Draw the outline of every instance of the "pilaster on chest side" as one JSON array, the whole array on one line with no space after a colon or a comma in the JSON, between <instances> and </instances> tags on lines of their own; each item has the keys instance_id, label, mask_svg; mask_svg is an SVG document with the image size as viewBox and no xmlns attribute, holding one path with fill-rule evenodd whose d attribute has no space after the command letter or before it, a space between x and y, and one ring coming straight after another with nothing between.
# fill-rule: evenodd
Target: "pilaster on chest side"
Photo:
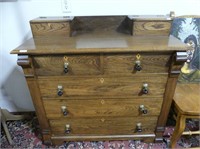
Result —
<instances>
[{"instance_id":1,"label":"pilaster on chest side","mask_svg":"<svg viewBox=\"0 0 200 149\"><path fill-rule=\"evenodd\" d=\"M46 116L45 111L43 106L42 97L40 91L39 86L37 82L37 76L35 75L35 71L32 58L30 55L18 55L18 57L17 64L22 67L24 74L24 76L26 80L28 86L32 99L36 112L37 117L40 125L41 135L42 133L42 139L44 142L45 143L50 145L52 144L51 139L51 132L47 117Z\"/></svg>"}]
</instances>

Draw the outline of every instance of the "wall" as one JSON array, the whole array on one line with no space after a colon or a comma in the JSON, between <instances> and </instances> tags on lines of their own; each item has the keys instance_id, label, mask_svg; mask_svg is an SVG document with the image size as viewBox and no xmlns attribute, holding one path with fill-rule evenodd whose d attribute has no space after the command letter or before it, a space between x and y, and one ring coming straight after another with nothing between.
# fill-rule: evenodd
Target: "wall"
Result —
<instances>
[{"instance_id":1,"label":"wall","mask_svg":"<svg viewBox=\"0 0 200 149\"><path fill-rule=\"evenodd\" d=\"M198 0L142 0L138 1L130 0L73 0L69 1L70 7L70 12L66 13L63 13L61 7L61 0L10 0L13 2L4 2L7 0L0 0L0 108L6 108L10 111L30 111L34 110L29 92L24 78L20 67L18 67L16 63L17 57L16 55L10 55L10 51L19 45L32 36L30 31L29 20L30 20L39 16L58 16L69 15L73 16L94 15L132 15L153 14L157 15L160 14L164 15L169 13L171 11L175 11L176 15L200 15L200 1Z\"/></svg>"}]
</instances>

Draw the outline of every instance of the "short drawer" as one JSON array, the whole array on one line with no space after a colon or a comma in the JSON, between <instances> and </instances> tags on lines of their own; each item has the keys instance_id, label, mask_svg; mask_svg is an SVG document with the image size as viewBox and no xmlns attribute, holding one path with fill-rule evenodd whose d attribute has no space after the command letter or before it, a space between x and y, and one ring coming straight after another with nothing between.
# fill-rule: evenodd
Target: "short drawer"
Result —
<instances>
[{"instance_id":1,"label":"short drawer","mask_svg":"<svg viewBox=\"0 0 200 149\"><path fill-rule=\"evenodd\" d=\"M35 69L36 74L39 76L49 76L62 75L66 76L75 75L95 75L100 74L100 59L99 55L64 55L52 56L48 55L50 56L35 56L33 57L33 61Z\"/></svg>"},{"instance_id":2,"label":"short drawer","mask_svg":"<svg viewBox=\"0 0 200 149\"><path fill-rule=\"evenodd\" d=\"M165 73L164 75L160 75L136 77L103 77L105 76L93 77L41 77L38 79L40 90L42 94L43 97L49 97L56 98L60 97L89 96L97 96L113 98L119 98L117 97L123 98L135 96L150 97L163 97L167 80L167 76ZM147 87L148 91L147 94L143 93L143 89L145 84L149 85Z\"/></svg>"},{"instance_id":3,"label":"short drawer","mask_svg":"<svg viewBox=\"0 0 200 149\"><path fill-rule=\"evenodd\" d=\"M157 116L160 114L160 110L162 105L162 98L148 98L126 99L112 99L98 98L96 99L45 99L44 98L43 103L47 117L47 118L52 119L60 118L77 117L93 117L112 116L110 117L119 116Z\"/></svg>"},{"instance_id":4,"label":"short drawer","mask_svg":"<svg viewBox=\"0 0 200 149\"><path fill-rule=\"evenodd\" d=\"M148 53L134 53L130 54L106 54L104 57L104 74L115 75L117 76L122 75L131 75L135 74L152 73L168 73L169 69L169 66L170 54L164 54L160 53L156 54ZM140 65L140 70L137 66L139 60Z\"/></svg>"},{"instance_id":5,"label":"short drawer","mask_svg":"<svg viewBox=\"0 0 200 149\"><path fill-rule=\"evenodd\" d=\"M55 120L50 120L50 124L53 136L54 135L101 135L114 135L135 134L140 134L153 133L155 130L156 125L157 121L157 117L122 117L114 118L103 117L99 118L84 118L80 119L70 118Z\"/></svg>"},{"instance_id":6,"label":"short drawer","mask_svg":"<svg viewBox=\"0 0 200 149\"><path fill-rule=\"evenodd\" d=\"M45 22L41 23L32 23L31 26L33 36L36 37L44 36L48 37L55 36L53 37L58 36L69 37L70 35L70 26L68 22L62 23L56 23L52 22L48 23Z\"/></svg>"},{"instance_id":7,"label":"short drawer","mask_svg":"<svg viewBox=\"0 0 200 149\"><path fill-rule=\"evenodd\" d=\"M137 35L146 35L144 36L151 35L164 35L168 36L170 34L171 24L172 21L170 20L164 21L156 20L158 21L154 20L150 21L148 20L144 21L140 20L142 21L136 20L138 21L134 21L133 27L133 31L132 34L136 36Z\"/></svg>"},{"instance_id":8,"label":"short drawer","mask_svg":"<svg viewBox=\"0 0 200 149\"><path fill-rule=\"evenodd\" d=\"M33 35L33 37L53 37L58 36L69 37L71 34L70 24L71 24L70 18L64 17L40 17L30 21L31 30Z\"/></svg>"}]
</instances>

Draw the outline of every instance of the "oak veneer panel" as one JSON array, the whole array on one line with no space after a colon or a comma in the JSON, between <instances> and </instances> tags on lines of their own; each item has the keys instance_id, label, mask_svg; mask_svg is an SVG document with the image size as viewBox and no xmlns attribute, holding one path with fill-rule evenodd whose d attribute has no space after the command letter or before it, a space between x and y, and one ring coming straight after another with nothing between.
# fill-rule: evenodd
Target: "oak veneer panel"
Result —
<instances>
[{"instance_id":1,"label":"oak veneer panel","mask_svg":"<svg viewBox=\"0 0 200 149\"><path fill-rule=\"evenodd\" d=\"M133 25L133 33L131 34L136 35L146 35L144 36L149 35L169 35L171 27L171 22L173 21L135 21Z\"/></svg>"},{"instance_id":2,"label":"oak veneer panel","mask_svg":"<svg viewBox=\"0 0 200 149\"><path fill-rule=\"evenodd\" d=\"M117 99L107 99L101 98L93 99L95 98L91 99L80 100L76 99L71 100L63 99L44 99L43 102L47 117L50 119L69 117L95 117L110 116L114 116L118 117L123 116L158 116L160 113L160 111L162 103L162 98L153 98L149 99L147 98ZM148 111L148 113L146 114L142 114L139 110L139 106L143 104ZM67 108L68 115L63 117L63 113L61 111L61 106L66 106Z\"/></svg>"},{"instance_id":3,"label":"oak veneer panel","mask_svg":"<svg viewBox=\"0 0 200 149\"><path fill-rule=\"evenodd\" d=\"M62 55L52 56L48 55L50 56L35 56L33 59L34 66L35 68L35 73L39 76L46 76L50 75L51 76L56 75L54 76L63 75L97 75L101 73L100 66L100 55ZM64 62L68 62L68 73L64 73Z\"/></svg>"},{"instance_id":4,"label":"oak veneer panel","mask_svg":"<svg viewBox=\"0 0 200 149\"><path fill-rule=\"evenodd\" d=\"M69 37L71 33L70 24L70 19L65 17L60 17L56 19L55 17L40 17L30 21L31 30L32 30L33 37L53 37L58 36L65 37Z\"/></svg>"},{"instance_id":5,"label":"oak veneer panel","mask_svg":"<svg viewBox=\"0 0 200 149\"><path fill-rule=\"evenodd\" d=\"M134 96L155 97L161 97L164 95L165 87L167 79L167 74L163 75L148 76L145 77L143 76L133 77L112 77L112 78L104 76L94 77L96 76L90 77L48 77L41 79L38 80L41 92L43 97L52 97L56 98L61 97L57 95L57 87L58 85L62 85L63 89L63 93L62 97L79 96L100 96L121 97ZM147 94L142 94L141 91L142 87L144 83L148 83L149 89L149 93ZM47 81L50 80L52 81Z\"/></svg>"},{"instance_id":6,"label":"oak veneer panel","mask_svg":"<svg viewBox=\"0 0 200 149\"><path fill-rule=\"evenodd\" d=\"M70 36L70 29L69 25L70 26L68 22L64 23L37 23L31 24L32 33L34 37L41 36L48 36L46 37L55 36L61 36L65 37Z\"/></svg>"},{"instance_id":7,"label":"oak veneer panel","mask_svg":"<svg viewBox=\"0 0 200 149\"><path fill-rule=\"evenodd\" d=\"M169 69L170 54L166 54L160 53L161 54L156 53L131 53L127 54L106 54L104 57L104 68L105 74L120 75L132 74L139 73L139 74L144 73L166 73L170 70ZM137 54L141 55L140 56L141 65L142 69L141 71L135 71L134 69L135 63L137 59L136 56Z\"/></svg>"},{"instance_id":8,"label":"oak veneer panel","mask_svg":"<svg viewBox=\"0 0 200 149\"><path fill-rule=\"evenodd\" d=\"M100 118L69 118L54 120L50 120L50 125L52 129L52 133L55 135L64 135L68 136L75 135L86 135L84 134L91 135L96 135L94 134L101 135L111 135L136 134L143 134L152 133L155 131L155 127L157 122L157 117L120 117L116 118L108 117L104 117ZM137 133L136 130L136 124L138 123L142 123L142 127L143 131L141 133ZM65 126L66 124L70 124L71 130L70 134L65 134Z\"/></svg>"}]
</instances>

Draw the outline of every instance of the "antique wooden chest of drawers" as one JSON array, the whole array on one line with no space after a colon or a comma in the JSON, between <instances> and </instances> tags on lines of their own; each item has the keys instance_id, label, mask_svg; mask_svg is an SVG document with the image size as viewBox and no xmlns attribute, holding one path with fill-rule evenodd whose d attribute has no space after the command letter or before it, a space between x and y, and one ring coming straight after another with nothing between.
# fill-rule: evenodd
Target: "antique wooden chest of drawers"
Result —
<instances>
[{"instance_id":1,"label":"antique wooden chest of drawers","mask_svg":"<svg viewBox=\"0 0 200 149\"><path fill-rule=\"evenodd\" d=\"M136 139L147 141L159 140L161 138L167 118L175 88L178 74L183 62L177 60L176 53L182 51L186 51L189 47L182 43L177 39L171 36L151 35L132 36L131 31L127 32L129 27L123 21L124 17L119 17L122 21L108 17L92 18L92 22L89 17L83 19L75 18L72 20L58 18L58 21L47 19L43 18L41 23L33 20L31 23L34 38L30 39L10 53L14 54L18 54L18 63L23 69L36 111L37 116L39 121L44 143L49 143L58 144L64 141L79 140L113 140ZM58 32L54 37L53 32ZM52 28L52 22L54 23Z\"/></svg>"}]
</instances>

